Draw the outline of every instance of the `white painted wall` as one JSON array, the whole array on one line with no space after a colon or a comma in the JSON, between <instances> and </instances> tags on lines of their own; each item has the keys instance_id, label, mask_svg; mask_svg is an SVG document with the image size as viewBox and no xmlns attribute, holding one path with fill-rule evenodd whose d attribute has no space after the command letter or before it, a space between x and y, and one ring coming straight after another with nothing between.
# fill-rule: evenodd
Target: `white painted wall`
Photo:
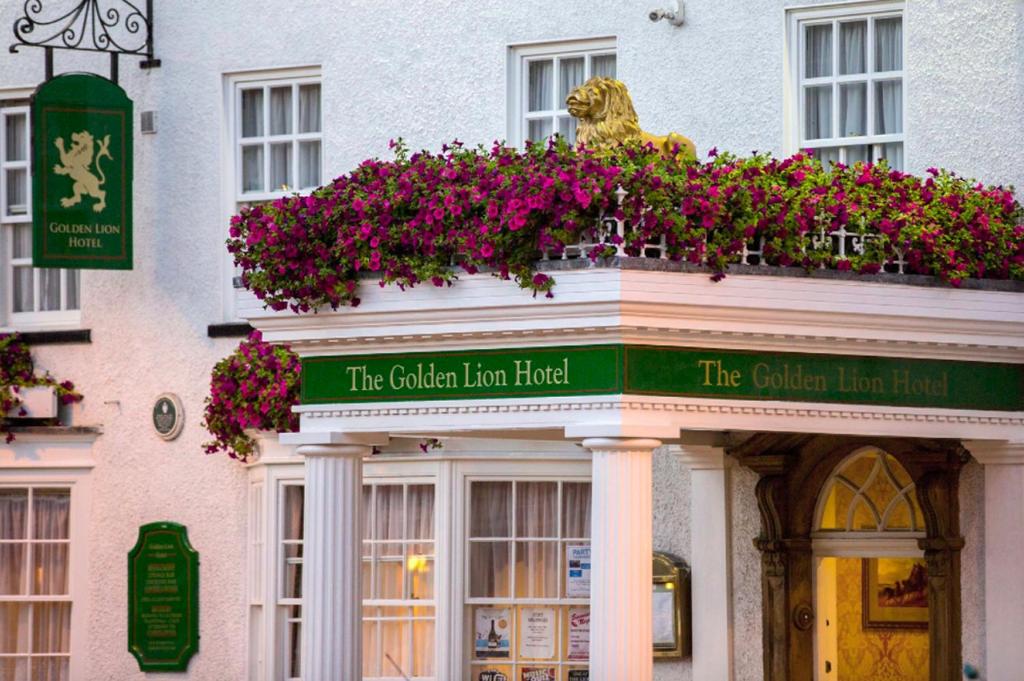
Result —
<instances>
[{"instance_id":1,"label":"white painted wall","mask_svg":"<svg viewBox=\"0 0 1024 681\"><path fill-rule=\"evenodd\" d=\"M126 646L126 554L141 523L166 519L185 523L202 559L201 650L184 679L242 679L244 663L244 472L232 461L202 454L201 411L211 365L231 349L236 341L207 339L206 325L223 320L224 239L229 208L221 190L226 165L222 148L224 76L225 72L295 65L321 65L323 76L326 175L340 174L368 155L387 154L387 139L403 135L413 147L435 148L451 139L486 143L505 136L507 51L510 44L577 37L617 36L620 78L630 86L645 129L682 132L696 140L699 149L782 151L784 10L796 0L687 0L687 25L678 29L646 19L653 1L577 0L482 3L465 0L340 2L308 0L293 7L275 0L157 1L156 45L162 68L142 73L131 58L122 60L121 82L140 110L158 111L158 134L135 137L135 269L130 272L87 271L82 274L82 325L93 332L91 345L36 347L37 364L77 383L86 396L75 421L104 429L94 448L91 562L88 679L142 679ZM912 171L942 165L988 181L1024 184L1020 149L1024 148L1024 4L1002 0L972 1L910 0L907 9L907 157ZM736 679L760 679L760 591L757 555L749 541L756 532L752 473L738 469L733 478ZM686 475L661 453L656 460L655 545L688 557ZM157 394L177 392L185 404L187 426L179 440L166 444L152 433L148 413ZM43 77L43 52L25 47L17 56L0 49L0 88L36 85ZM107 71L106 58L78 53L57 53L56 71ZM6 39L23 2L0 2L0 26ZM658 679L687 679L688 663L658 663ZM965 590L965 624L979 621ZM965 635L965 654L981 645ZM979 574L966 558L964 576Z\"/></svg>"}]
</instances>

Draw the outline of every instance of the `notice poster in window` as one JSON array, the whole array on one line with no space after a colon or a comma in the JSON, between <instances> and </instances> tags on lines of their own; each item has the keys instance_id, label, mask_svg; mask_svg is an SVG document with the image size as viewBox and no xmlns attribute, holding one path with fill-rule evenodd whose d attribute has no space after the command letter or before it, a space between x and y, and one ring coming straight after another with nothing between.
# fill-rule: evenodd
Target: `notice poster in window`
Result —
<instances>
[{"instance_id":1,"label":"notice poster in window","mask_svg":"<svg viewBox=\"0 0 1024 681\"><path fill-rule=\"evenodd\" d=\"M566 597L571 598L590 598L591 546L566 546Z\"/></svg>"},{"instance_id":2,"label":"notice poster in window","mask_svg":"<svg viewBox=\"0 0 1024 681\"><path fill-rule=\"evenodd\" d=\"M512 681L510 669L503 667L488 667L477 670L475 678L476 681Z\"/></svg>"},{"instance_id":3,"label":"notice poster in window","mask_svg":"<svg viewBox=\"0 0 1024 681\"><path fill-rule=\"evenodd\" d=\"M589 646L590 612L589 607L569 607L568 612L568 634L567 659L571 661L584 661L589 659Z\"/></svg>"},{"instance_id":4,"label":"notice poster in window","mask_svg":"<svg viewBox=\"0 0 1024 681\"><path fill-rule=\"evenodd\" d=\"M511 649L510 635L511 625L511 611L506 608L489 608L484 607L475 609L475 654L477 658L509 658Z\"/></svg>"},{"instance_id":5,"label":"notice poster in window","mask_svg":"<svg viewBox=\"0 0 1024 681\"><path fill-rule=\"evenodd\" d=\"M520 681L557 681L556 670L554 667L522 667L521 672Z\"/></svg>"},{"instance_id":6,"label":"notice poster in window","mask_svg":"<svg viewBox=\"0 0 1024 681\"><path fill-rule=\"evenodd\" d=\"M542 659L549 659L554 657L555 651L556 625L556 612L555 608L535 607L522 608L520 613L519 656L523 658Z\"/></svg>"},{"instance_id":7,"label":"notice poster in window","mask_svg":"<svg viewBox=\"0 0 1024 681\"><path fill-rule=\"evenodd\" d=\"M567 681L589 681L589 669L573 669L568 671L567 677Z\"/></svg>"}]
</instances>

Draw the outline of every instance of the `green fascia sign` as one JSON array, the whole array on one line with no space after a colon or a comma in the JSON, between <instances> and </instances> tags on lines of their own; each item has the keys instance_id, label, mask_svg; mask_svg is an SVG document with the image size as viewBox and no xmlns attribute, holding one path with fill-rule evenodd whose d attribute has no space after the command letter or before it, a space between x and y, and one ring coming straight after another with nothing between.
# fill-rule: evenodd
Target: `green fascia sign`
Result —
<instances>
[{"instance_id":1,"label":"green fascia sign","mask_svg":"<svg viewBox=\"0 0 1024 681\"><path fill-rule=\"evenodd\" d=\"M132 269L132 255L133 103L118 85L102 77L89 74L68 74L56 77L40 85L32 98L33 157L33 266L40 267L103 269Z\"/></svg>"},{"instance_id":2,"label":"green fascia sign","mask_svg":"<svg viewBox=\"0 0 1024 681\"><path fill-rule=\"evenodd\" d=\"M190 545L185 526L171 522L155 522L140 527L137 543L128 555L128 650L138 661L140 671L147 672L185 671L192 656L199 650L199 555Z\"/></svg>"},{"instance_id":3,"label":"green fascia sign","mask_svg":"<svg viewBox=\"0 0 1024 681\"><path fill-rule=\"evenodd\" d=\"M954 409L1024 411L1024 365L939 360L622 345L596 345L492 350L311 357L302 360L302 404L310 404L594 395L645 395L775 401L789 401Z\"/></svg>"}]
</instances>

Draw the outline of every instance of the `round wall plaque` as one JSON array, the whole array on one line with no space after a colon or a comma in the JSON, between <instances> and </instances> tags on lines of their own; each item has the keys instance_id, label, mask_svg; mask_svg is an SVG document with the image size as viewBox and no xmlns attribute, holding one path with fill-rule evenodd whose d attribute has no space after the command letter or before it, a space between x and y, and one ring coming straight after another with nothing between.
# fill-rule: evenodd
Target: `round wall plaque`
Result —
<instances>
[{"instance_id":1,"label":"round wall plaque","mask_svg":"<svg viewBox=\"0 0 1024 681\"><path fill-rule=\"evenodd\" d=\"M158 435L165 440L174 440L181 432L184 425L184 411L181 401L178 396L172 393L165 393L159 395L154 405L152 413L153 425Z\"/></svg>"}]
</instances>

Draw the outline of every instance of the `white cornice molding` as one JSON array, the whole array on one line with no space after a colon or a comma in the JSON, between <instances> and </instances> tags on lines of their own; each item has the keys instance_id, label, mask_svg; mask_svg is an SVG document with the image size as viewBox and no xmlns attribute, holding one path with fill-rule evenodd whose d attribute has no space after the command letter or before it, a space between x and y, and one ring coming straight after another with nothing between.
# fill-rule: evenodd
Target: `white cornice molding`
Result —
<instances>
[{"instance_id":1,"label":"white cornice molding","mask_svg":"<svg viewBox=\"0 0 1024 681\"><path fill-rule=\"evenodd\" d=\"M674 453L681 464L692 470L718 470L732 467L735 461L726 454L724 447L686 444L687 445L672 445L669 450Z\"/></svg>"},{"instance_id":2,"label":"white cornice molding","mask_svg":"<svg viewBox=\"0 0 1024 681\"><path fill-rule=\"evenodd\" d=\"M972 440L962 443L982 465L1024 465L1024 440L1018 441L991 441Z\"/></svg>"}]
</instances>

